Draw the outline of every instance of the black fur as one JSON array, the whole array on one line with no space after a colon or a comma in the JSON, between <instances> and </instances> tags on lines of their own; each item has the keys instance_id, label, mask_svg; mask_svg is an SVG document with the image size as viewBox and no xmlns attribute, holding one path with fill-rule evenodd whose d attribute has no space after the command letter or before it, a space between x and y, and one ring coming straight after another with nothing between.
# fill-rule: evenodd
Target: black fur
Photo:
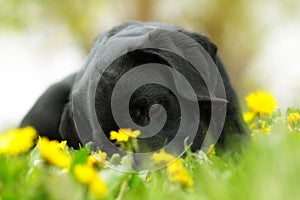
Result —
<instances>
[{"instance_id":1,"label":"black fur","mask_svg":"<svg viewBox=\"0 0 300 200\"><path fill-rule=\"evenodd\" d=\"M67 140L69 145L75 148L79 147L80 141L74 123L70 96L75 79L75 73L62 81L50 87L39 99L22 121L21 126L31 125L37 128L40 135L49 137L50 139ZM115 122L111 113L111 107L110 100L111 92L118 79L127 71L133 67L147 63L159 63L167 65L171 65L170 60L175 61L177 66L182 66L181 70L188 76L191 82L196 81L200 83L202 90L204 84L203 80L194 80L193 74L190 70L189 63L170 52L164 52L160 50L148 48L130 52L116 60L104 73L98 85L97 89L95 106L98 120L106 135L112 130L116 130L119 128ZM140 144L150 145L152 149L159 149L167 139L168 142L173 138L178 126L180 119L179 104L174 95L170 90L155 84L148 84L136 91L131 98L130 103L130 114L134 122L141 126L146 125L150 122L148 112L152 104L159 104L163 105L168 114L167 121L161 132L146 141L142 139L139 140ZM223 79L228 102L227 107L225 125L219 143L224 144L227 136L232 136L238 138L246 134L246 130L241 115L240 108L236 93L232 87L224 66L221 60L217 54L217 47L206 37L196 33L192 33L175 26L157 23L151 23L151 25L160 28L166 28L180 32L190 37L199 43L205 49L217 66ZM201 146L204 136L210 120L210 115L211 101L199 101L201 116L198 133L195 138L192 147L193 151L198 150ZM136 22L131 22L120 25L100 36L95 42L90 53L96 54L92 50L106 40L128 27L143 27L148 23Z\"/></svg>"}]
</instances>

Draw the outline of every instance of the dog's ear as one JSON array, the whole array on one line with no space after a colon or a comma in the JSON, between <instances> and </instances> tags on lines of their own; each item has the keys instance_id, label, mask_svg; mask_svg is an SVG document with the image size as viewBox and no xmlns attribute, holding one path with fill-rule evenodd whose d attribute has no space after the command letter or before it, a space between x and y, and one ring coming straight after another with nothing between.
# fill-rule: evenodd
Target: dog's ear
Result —
<instances>
[{"instance_id":1,"label":"dog's ear","mask_svg":"<svg viewBox=\"0 0 300 200\"><path fill-rule=\"evenodd\" d=\"M40 136L45 136L51 139L60 140L62 139L58 131L59 126L62 113L66 103L69 101L69 96L70 92L75 80L75 74L68 77L60 82L57 83L48 88L46 91L37 101L21 122L20 127L28 126L32 126L36 128Z\"/></svg>"},{"instance_id":2,"label":"dog's ear","mask_svg":"<svg viewBox=\"0 0 300 200\"><path fill-rule=\"evenodd\" d=\"M206 37L202 37L204 38L199 42L201 45L203 47L213 60L215 62L216 55L218 50L217 46L213 43Z\"/></svg>"},{"instance_id":3,"label":"dog's ear","mask_svg":"<svg viewBox=\"0 0 300 200\"><path fill-rule=\"evenodd\" d=\"M198 101L210 101L226 103L228 101L222 97L223 92L218 90L220 90L222 81L220 76L218 72L218 66L216 66L217 46L210 41L207 37L196 34L190 33L186 34L194 40L201 45L202 49L197 52L203 55L191 55L189 56L196 58L193 60L194 64L189 60L185 60L179 56L173 55L166 53L160 56L165 60L183 76L179 76L174 72L172 75L172 79L175 85L177 92L183 97L188 100L192 100L195 94ZM188 85L184 83L187 82L193 87L194 91L193 97L189 92ZM193 66L196 62L197 66Z\"/></svg>"},{"instance_id":4,"label":"dog's ear","mask_svg":"<svg viewBox=\"0 0 300 200\"><path fill-rule=\"evenodd\" d=\"M186 35L190 37L199 44L203 47L213 60L215 63L216 54L217 56L218 47L212 42L210 40L207 36L202 35L195 32L190 32L183 30L178 31L181 32Z\"/></svg>"},{"instance_id":5,"label":"dog's ear","mask_svg":"<svg viewBox=\"0 0 300 200\"><path fill-rule=\"evenodd\" d=\"M66 104L66 105L61 116L61 119L59 127L59 132L62 138L62 139L67 141L68 145L74 148L79 148L81 143L76 130L73 118L73 116L71 108L71 104L70 102Z\"/></svg>"}]
</instances>

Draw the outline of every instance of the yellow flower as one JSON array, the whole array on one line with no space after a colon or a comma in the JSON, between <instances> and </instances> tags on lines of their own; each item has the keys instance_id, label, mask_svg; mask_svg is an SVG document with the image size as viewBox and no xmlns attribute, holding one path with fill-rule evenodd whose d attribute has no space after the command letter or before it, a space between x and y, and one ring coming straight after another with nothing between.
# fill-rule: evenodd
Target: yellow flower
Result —
<instances>
[{"instance_id":1,"label":"yellow flower","mask_svg":"<svg viewBox=\"0 0 300 200\"><path fill-rule=\"evenodd\" d=\"M21 153L27 152L29 150L34 146L35 140L37 137L37 132L33 127L29 126L28 127L13 129L7 132L0 135L0 154L13 155L17 155Z\"/></svg>"},{"instance_id":2,"label":"yellow flower","mask_svg":"<svg viewBox=\"0 0 300 200\"><path fill-rule=\"evenodd\" d=\"M79 164L74 167L74 173L76 177L79 181L80 182L84 184L88 184L92 182L95 178L97 175L97 173L95 169L89 165L85 165Z\"/></svg>"},{"instance_id":3,"label":"yellow flower","mask_svg":"<svg viewBox=\"0 0 300 200\"><path fill-rule=\"evenodd\" d=\"M62 168L69 169L71 162L71 155L68 153L70 152L65 151L65 143L64 141L60 143L58 141L54 140L47 140L49 139L45 137L41 137L43 138L40 138L38 143L38 147L42 156L48 163L53 164L57 166Z\"/></svg>"},{"instance_id":4,"label":"yellow flower","mask_svg":"<svg viewBox=\"0 0 300 200\"><path fill-rule=\"evenodd\" d=\"M93 180L89 185L89 188L92 193L97 196L105 196L107 193L107 187L105 183L104 184L103 180L98 177L98 178Z\"/></svg>"},{"instance_id":5,"label":"yellow flower","mask_svg":"<svg viewBox=\"0 0 300 200\"><path fill-rule=\"evenodd\" d=\"M65 150L66 148L67 141L61 141L59 144L59 146L61 150Z\"/></svg>"},{"instance_id":6,"label":"yellow flower","mask_svg":"<svg viewBox=\"0 0 300 200\"><path fill-rule=\"evenodd\" d=\"M127 135L131 138L137 138L141 133L141 131L140 130L136 130L132 131L132 129L128 128L124 129L120 129L119 132L122 132Z\"/></svg>"},{"instance_id":7,"label":"yellow flower","mask_svg":"<svg viewBox=\"0 0 300 200\"><path fill-rule=\"evenodd\" d=\"M107 155L106 153L101 151L101 150L98 151L88 156L88 164L91 166L98 166L96 165L104 166L105 164L106 159Z\"/></svg>"},{"instance_id":8,"label":"yellow flower","mask_svg":"<svg viewBox=\"0 0 300 200\"><path fill-rule=\"evenodd\" d=\"M168 163L173 161L177 158L173 155L165 152L165 150L160 150L160 151L161 152L155 153L151 156L152 160L156 163Z\"/></svg>"},{"instance_id":9,"label":"yellow flower","mask_svg":"<svg viewBox=\"0 0 300 200\"><path fill-rule=\"evenodd\" d=\"M247 123L251 122L254 118L256 114L255 112L244 112L243 114L243 118L246 123Z\"/></svg>"},{"instance_id":10,"label":"yellow flower","mask_svg":"<svg viewBox=\"0 0 300 200\"><path fill-rule=\"evenodd\" d=\"M191 187L194 183L194 182L189 173L185 168L181 160L180 161L179 159L174 162L168 165L167 167L167 171L169 174L169 180L172 182L176 182L188 187Z\"/></svg>"},{"instance_id":11,"label":"yellow flower","mask_svg":"<svg viewBox=\"0 0 300 200\"><path fill-rule=\"evenodd\" d=\"M117 131L119 132L113 131L111 131L110 134L110 140L117 140L119 142L126 142L130 139L128 138L137 138L140 134L141 132L138 130L133 131L129 128L124 129L122 128Z\"/></svg>"},{"instance_id":12,"label":"yellow flower","mask_svg":"<svg viewBox=\"0 0 300 200\"><path fill-rule=\"evenodd\" d=\"M105 195L107 191L107 187L103 181L98 175L96 170L91 166L88 164L79 164L75 166L74 170L74 174L78 181L84 184L88 185L90 191L94 194L98 196L103 196Z\"/></svg>"},{"instance_id":13,"label":"yellow flower","mask_svg":"<svg viewBox=\"0 0 300 200\"><path fill-rule=\"evenodd\" d=\"M288 117L287 118L288 122L292 124L297 124L300 120L300 116L298 112L293 112L295 113L290 113Z\"/></svg>"},{"instance_id":14,"label":"yellow flower","mask_svg":"<svg viewBox=\"0 0 300 200\"><path fill-rule=\"evenodd\" d=\"M167 167L167 171L169 175L169 180L172 182L176 182L188 187L192 186L194 182L189 173L185 168L181 160L179 159L172 163L170 163L176 159L177 158L173 155L165 152L165 150L160 150L160 152L156 153L155 153L151 156L152 160L156 163L164 163L168 164Z\"/></svg>"},{"instance_id":15,"label":"yellow flower","mask_svg":"<svg viewBox=\"0 0 300 200\"><path fill-rule=\"evenodd\" d=\"M129 136L121 132L111 131L110 134L110 140L117 140L119 142L127 142L129 138Z\"/></svg>"},{"instance_id":16,"label":"yellow flower","mask_svg":"<svg viewBox=\"0 0 300 200\"><path fill-rule=\"evenodd\" d=\"M275 110L277 106L277 104L275 99L271 94L264 92L263 92L257 91L259 92L251 93L250 93L245 99L247 103L247 106L254 112L260 115L268 114L271 115L274 109Z\"/></svg>"},{"instance_id":17,"label":"yellow flower","mask_svg":"<svg viewBox=\"0 0 300 200\"><path fill-rule=\"evenodd\" d=\"M298 112L293 112L295 113L290 113L288 117L287 116L288 125L288 129L291 131L299 131L299 124L297 127L297 125L300 121L300 116Z\"/></svg>"}]
</instances>

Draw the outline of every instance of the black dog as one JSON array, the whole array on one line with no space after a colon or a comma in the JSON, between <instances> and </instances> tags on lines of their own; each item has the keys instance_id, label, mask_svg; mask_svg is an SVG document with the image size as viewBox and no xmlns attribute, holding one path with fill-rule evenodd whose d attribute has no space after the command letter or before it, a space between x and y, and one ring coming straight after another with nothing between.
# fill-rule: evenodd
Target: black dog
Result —
<instances>
[{"instance_id":1,"label":"black dog","mask_svg":"<svg viewBox=\"0 0 300 200\"><path fill-rule=\"evenodd\" d=\"M180 70L188 77L188 81L199 84L199 93L208 95L208 90L205 85L203 78L195 76L198 72L192 70L191 64L179 56L175 55L171 52L150 48L138 49L130 51L125 55L121 55L117 60L115 60L104 72L96 58L103 56L98 54L97 48L106 44L112 38L119 34L135 28L145 28L149 27L156 29L165 29L183 34L192 39L202 46L216 65L222 77L226 93L226 117L219 143L223 145L227 138L242 138L246 132L242 118L238 101L237 96L231 85L227 74L221 60L217 54L217 47L206 37L195 33L189 32L179 27L166 24L154 23L130 22L132 23L126 23L114 28L98 37L92 48L86 63L85 70L91 67L99 68L99 71L102 76L97 86L95 97L95 109L98 121L105 134L109 137L110 130L118 130L119 127L115 121L111 109L111 103L112 91L118 81L124 73L136 66L149 63L157 63L171 66L178 65ZM51 139L66 140L71 147L78 148L80 144L87 142L81 140L78 134L74 120L74 107L72 107L73 88L77 73L73 74L62 81L52 86L43 94L25 117L21 123L21 127L28 125L34 126L38 131L41 136L46 136ZM146 84L135 91L130 99L129 108L130 116L135 123L140 126L145 126L150 123L149 112L151 106L155 104L159 104L163 106L167 114L166 123L158 134L152 137L150 142L145 139L140 139L140 143L150 146L151 149L157 150L166 142L172 139L177 130L181 118L180 113L180 105L173 92L168 89L157 84ZM211 106L214 99L200 99L198 101L201 117L197 134L193 141L192 148L193 151L200 149L211 119ZM160 108L154 109L154 112L160 112ZM190 118L191 123L196 119Z\"/></svg>"}]
</instances>

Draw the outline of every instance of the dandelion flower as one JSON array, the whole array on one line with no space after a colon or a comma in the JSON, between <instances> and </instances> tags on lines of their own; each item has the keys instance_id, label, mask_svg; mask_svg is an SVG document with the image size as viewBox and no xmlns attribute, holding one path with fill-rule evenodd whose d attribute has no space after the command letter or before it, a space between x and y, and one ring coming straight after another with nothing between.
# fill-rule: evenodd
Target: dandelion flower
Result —
<instances>
[{"instance_id":1,"label":"dandelion flower","mask_svg":"<svg viewBox=\"0 0 300 200\"><path fill-rule=\"evenodd\" d=\"M35 139L37 138L37 132L33 127L29 126L28 127L13 129L7 132L0 135L0 154L13 155L17 155L28 151L33 147L35 143Z\"/></svg>"},{"instance_id":2,"label":"dandelion flower","mask_svg":"<svg viewBox=\"0 0 300 200\"><path fill-rule=\"evenodd\" d=\"M246 123L250 123L255 117L256 113L254 112L244 112L243 114L243 118Z\"/></svg>"},{"instance_id":3,"label":"dandelion flower","mask_svg":"<svg viewBox=\"0 0 300 200\"><path fill-rule=\"evenodd\" d=\"M165 150L161 150L160 152L156 153L153 154L151 158L156 163L164 163L168 164L167 167L167 171L169 175L169 180L172 182L180 183L181 184L188 187L192 186L194 183L189 173L185 168L182 161L179 159L172 163L170 163L176 159L177 158L173 155L165 152Z\"/></svg>"},{"instance_id":4,"label":"dandelion flower","mask_svg":"<svg viewBox=\"0 0 300 200\"><path fill-rule=\"evenodd\" d=\"M274 109L275 110L277 106L277 104L275 98L271 94L263 92L257 91L259 92L251 93L247 96L246 97L247 106L254 112L260 115L268 114L271 115Z\"/></svg>"},{"instance_id":5,"label":"dandelion flower","mask_svg":"<svg viewBox=\"0 0 300 200\"><path fill-rule=\"evenodd\" d=\"M131 138L136 138L140 135L141 131L140 130L136 130L132 131L132 129L128 128L124 129L119 129L119 132L122 132L127 135Z\"/></svg>"},{"instance_id":6,"label":"dandelion flower","mask_svg":"<svg viewBox=\"0 0 300 200\"><path fill-rule=\"evenodd\" d=\"M185 186L190 187L194 184L194 182L189 173L185 168L181 160L180 161L179 159L174 162L168 165L167 167L167 171L169 174L169 179L172 183L173 182L179 183Z\"/></svg>"},{"instance_id":7,"label":"dandelion flower","mask_svg":"<svg viewBox=\"0 0 300 200\"><path fill-rule=\"evenodd\" d=\"M78 181L86 185L88 185L90 191L95 195L99 196L103 196L105 195L107 191L107 187L103 181L98 175L96 170L91 166L88 164L79 164L74 167L74 174Z\"/></svg>"},{"instance_id":8,"label":"dandelion flower","mask_svg":"<svg viewBox=\"0 0 300 200\"><path fill-rule=\"evenodd\" d=\"M105 164L106 159L107 155L106 153L101 151L101 150L98 151L88 156L88 164L91 166L98 166L96 165L104 166Z\"/></svg>"},{"instance_id":9,"label":"dandelion flower","mask_svg":"<svg viewBox=\"0 0 300 200\"><path fill-rule=\"evenodd\" d=\"M168 163L173 161L177 158L173 155L165 152L165 150L161 150L160 152L156 153L153 154L151 158L152 158L152 160L156 163Z\"/></svg>"},{"instance_id":10,"label":"dandelion flower","mask_svg":"<svg viewBox=\"0 0 300 200\"><path fill-rule=\"evenodd\" d=\"M110 140L117 140L119 142L126 142L130 139L128 138L137 138L140 134L141 132L138 130L133 131L129 128L125 129L123 129L122 128L117 131L119 132L113 131L111 131L110 134Z\"/></svg>"},{"instance_id":11,"label":"dandelion flower","mask_svg":"<svg viewBox=\"0 0 300 200\"><path fill-rule=\"evenodd\" d=\"M69 169L71 162L71 155L66 151L65 150L66 143L64 141L59 143L58 141L54 140L47 140L49 139L45 137L41 137L43 138L40 138L38 143L38 147L42 156L48 163L53 164L57 166L62 168Z\"/></svg>"},{"instance_id":12,"label":"dandelion flower","mask_svg":"<svg viewBox=\"0 0 300 200\"><path fill-rule=\"evenodd\" d=\"M88 165L79 164L74 167L74 173L79 182L83 183L84 184L88 184L92 182L95 178L97 175L97 173L95 169L89 165Z\"/></svg>"},{"instance_id":13,"label":"dandelion flower","mask_svg":"<svg viewBox=\"0 0 300 200\"><path fill-rule=\"evenodd\" d=\"M294 113L290 113L287 118L288 124L288 129L291 131L298 131L299 129L297 125L300 121L300 116L298 112L292 112Z\"/></svg>"},{"instance_id":14,"label":"dandelion flower","mask_svg":"<svg viewBox=\"0 0 300 200\"><path fill-rule=\"evenodd\" d=\"M297 124L300 120L300 116L298 112L293 112L295 113L290 113L288 117L287 118L288 122L292 124Z\"/></svg>"},{"instance_id":15,"label":"dandelion flower","mask_svg":"<svg viewBox=\"0 0 300 200\"><path fill-rule=\"evenodd\" d=\"M89 185L89 189L94 195L99 196L105 196L107 192L107 187L105 183L104 184L103 180L98 177L99 178L94 179Z\"/></svg>"},{"instance_id":16,"label":"dandelion flower","mask_svg":"<svg viewBox=\"0 0 300 200\"><path fill-rule=\"evenodd\" d=\"M120 133L115 131L111 131L110 134L110 140L117 140L119 142L127 142L129 138L129 136L125 134L120 132Z\"/></svg>"},{"instance_id":17,"label":"dandelion flower","mask_svg":"<svg viewBox=\"0 0 300 200\"><path fill-rule=\"evenodd\" d=\"M66 141L61 141L59 144L59 146L61 150L65 150L66 148L67 141L65 140Z\"/></svg>"}]
</instances>

